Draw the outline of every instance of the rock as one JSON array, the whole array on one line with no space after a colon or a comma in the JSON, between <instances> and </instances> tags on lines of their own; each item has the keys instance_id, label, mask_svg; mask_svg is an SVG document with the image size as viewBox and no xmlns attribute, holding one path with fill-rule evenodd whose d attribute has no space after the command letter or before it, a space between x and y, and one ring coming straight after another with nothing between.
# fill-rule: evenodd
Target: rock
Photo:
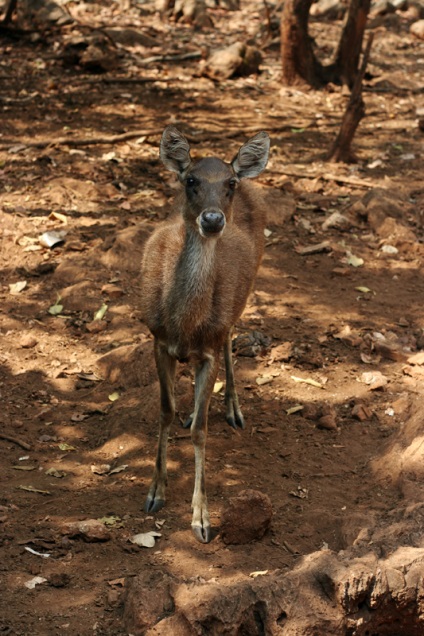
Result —
<instances>
[{"instance_id":1,"label":"rock","mask_svg":"<svg viewBox=\"0 0 424 636\"><path fill-rule=\"evenodd\" d=\"M340 0L318 0L318 2L313 3L310 11L310 15L315 16L324 16L330 20L335 20L342 19L346 11L346 7L343 2L340 2Z\"/></svg>"},{"instance_id":2,"label":"rock","mask_svg":"<svg viewBox=\"0 0 424 636\"><path fill-rule=\"evenodd\" d=\"M82 537L86 542L97 542L108 541L111 537L110 532L102 522L95 519L90 519L81 521L66 523L62 528L62 534L67 535L72 538Z\"/></svg>"},{"instance_id":3,"label":"rock","mask_svg":"<svg viewBox=\"0 0 424 636\"><path fill-rule=\"evenodd\" d=\"M98 333L103 331L107 329L107 322L103 320L93 320L85 325L86 330L90 333Z\"/></svg>"},{"instance_id":4,"label":"rock","mask_svg":"<svg viewBox=\"0 0 424 636\"><path fill-rule=\"evenodd\" d=\"M424 19L415 22L411 25L410 30L411 34L420 39L424 40Z\"/></svg>"},{"instance_id":5,"label":"rock","mask_svg":"<svg viewBox=\"0 0 424 636\"><path fill-rule=\"evenodd\" d=\"M58 588L67 587L69 584L71 579L70 578L69 574L65 573L53 573L51 574L50 574L47 580L48 580L48 584L53 587Z\"/></svg>"},{"instance_id":6,"label":"rock","mask_svg":"<svg viewBox=\"0 0 424 636\"><path fill-rule=\"evenodd\" d=\"M19 342L21 347L24 348L32 348L38 344L38 340L31 334L26 334L21 337Z\"/></svg>"},{"instance_id":7,"label":"rock","mask_svg":"<svg viewBox=\"0 0 424 636\"><path fill-rule=\"evenodd\" d=\"M122 297L124 294L124 292L122 288L116 285L112 284L106 284L102 286L101 292L109 297L114 299Z\"/></svg>"},{"instance_id":8,"label":"rock","mask_svg":"<svg viewBox=\"0 0 424 636\"><path fill-rule=\"evenodd\" d=\"M338 229L342 231L347 231L353 227L353 223L349 218L342 214L338 212L334 212L323 222L322 227L324 231L329 229L334 228Z\"/></svg>"},{"instance_id":9,"label":"rock","mask_svg":"<svg viewBox=\"0 0 424 636\"><path fill-rule=\"evenodd\" d=\"M265 494L255 490L248 489L240 492L238 496L230 498L228 505L222 514L221 527L220 533L225 544L244 544L252 541L261 539L270 526L272 517L272 506L270 498Z\"/></svg>"},{"instance_id":10,"label":"rock","mask_svg":"<svg viewBox=\"0 0 424 636\"><path fill-rule=\"evenodd\" d=\"M160 43L154 38L142 32L132 28L105 28L104 31L111 39L120 44L131 47L136 46L141 46L149 48L156 46Z\"/></svg>"},{"instance_id":11,"label":"rock","mask_svg":"<svg viewBox=\"0 0 424 636\"><path fill-rule=\"evenodd\" d=\"M173 576L160 570L153 570L148 568L137 576L127 581L124 608L123 621L128 633L138 636L144 635L148 627L155 625L157 622L173 612L175 607L174 598L177 581ZM169 634L176 634L172 630Z\"/></svg>"},{"instance_id":12,"label":"rock","mask_svg":"<svg viewBox=\"0 0 424 636\"><path fill-rule=\"evenodd\" d=\"M215 80L221 80L228 79L234 76L245 76L259 72L259 66L262 60L262 56L259 49L241 42L237 42L224 49L218 50L211 55L210 58L203 63L202 74L207 76Z\"/></svg>"},{"instance_id":13,"label":"rock","mask_svg":"<svg viewBox=\"0 0 424 636\"><path fill-rule=\"evenodd\" d=\"M368 421L372 418L373 412L368 406L364 404L358 403L352 408L351 415L356 419L362 422Z\"/></svg>"},{"instance_id":14,"label":"rock","mask_svg":"<svg viewBox=\"0 0 424 636\"><path fill-rule=\"evenodd\" d=\"M370 15L373 17L386 15L390 13L395 13L396 9L392 3L387 0L378 0L374 2L371 8Z\"/></svg>"}]
</instances>

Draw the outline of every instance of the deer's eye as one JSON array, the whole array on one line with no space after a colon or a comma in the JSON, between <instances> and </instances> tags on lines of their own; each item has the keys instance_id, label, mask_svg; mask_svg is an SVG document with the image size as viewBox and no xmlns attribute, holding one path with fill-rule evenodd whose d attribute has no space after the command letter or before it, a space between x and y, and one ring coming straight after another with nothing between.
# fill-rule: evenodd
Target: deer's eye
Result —
<instances>
[{"instance_id":1,"label":"deer's eye","mask_svg":"<svg viewBox=\"0 0 424 636\"><path fill-rule=\"evenodd\" d=\"M186 180L186 183L187 187L192 188L195 186L196 182L193 176L188 176Z\"/></svg>"},{"instance_id":2,"label":"deer's eye","mask_svg":"<svg viewBox=\"0 0 424 636\"><path fill-rule=\"evenodd\" d=\"M234 191L237 185L237 181L235 179L231 179L229 182L229 189L233 191Z\"/></svg>"}]
</instances>

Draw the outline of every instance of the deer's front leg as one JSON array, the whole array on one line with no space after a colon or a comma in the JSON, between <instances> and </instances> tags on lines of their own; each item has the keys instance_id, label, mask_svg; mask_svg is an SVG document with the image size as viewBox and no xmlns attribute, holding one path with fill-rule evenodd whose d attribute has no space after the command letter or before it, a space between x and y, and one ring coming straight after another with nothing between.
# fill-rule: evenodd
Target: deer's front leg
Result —
<instances>
[{"instance_id":1,"label":"deer's front leg","mask_svg":"<svg viewBox=\"0 0 424 636\"><path fill-rule=\"evenodd\" d=\"M196 367L195 390L195 407L191 429L191 435L195 453L195 484L192 502L193 515L192 520L192 530L197 539L203 543L208 543L212 538L207 502L205 472L205 448L206 444L209 406L212 393L218 372L219 356L215 354L207 354L204 360Z\"/></svg>"},{"instance_id":2,"label":"deer's front leg","mask_svg":"<svg viewBox=\"0 0 424 636\"><path fill-rule=\"evenodd\" d=\"M226 411L226 421L232 428L237 429L237 426L244 430L245 426L244 419L240 408L235 386L232 353L232 337L231 332L228 335L224 345L224 352L226 376L225 403Z\"/></svg>"},{"instance_id":3,"label":"deer's front leg","mask_svg":"<svg viewBox=\"0 0 424 636\"><path fill-rule=\"evenodd\" d=\"M146 500L144 508L145 512L155 512L161 509L165 503L165 492L167 480L167 468L166 464L167 446L170 427L174 418L175 412L175 406L174 391L176 360L169 355L165 344L162 344L155 339L154 347L156 364L160 385L160 405L159 436L155 468L150 488Z\"/></svg>"}]
</instances>

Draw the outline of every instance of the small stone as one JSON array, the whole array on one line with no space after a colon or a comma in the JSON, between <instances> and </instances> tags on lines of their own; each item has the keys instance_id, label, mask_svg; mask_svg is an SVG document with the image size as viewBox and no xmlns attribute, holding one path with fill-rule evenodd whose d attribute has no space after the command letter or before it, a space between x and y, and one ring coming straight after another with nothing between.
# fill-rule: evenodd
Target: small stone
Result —
<instances>
[{"instance_id":1,"label":"small stone","mask_svg":"<svg viewBox=\"0 0 424 636\"><path fill-rule=\"evenodd\" d=\"M325 415L320 418L319 417L318 424L317 424L319 428L322 428L328 430L337 430L337 424L335 416L332 414L328 414L330 415Z\"/></svg>"},{"instance_id":2,"label":"small stone","mask_svg":"<svg viewBox=\"0 0 424 636\"><path fill-rule=\"evenodd\" d=\"M62 529L62 533L72 538L81 537L88 542L95 542L108 541L111 537L110 533L106 527L102 522L95 519L86 520L75 522L71 522L64 525Z\"/></svg>"},{"instance_id":3,"label":"small stone","mask_svg":"<svg viewBox=\"0 0 424 636\"><path fill-rule=\"evenodd\" d=\"M270 526L272 517L272 506L270 498L265 494L259 491L249 489L240 492L238 496L230 498L227 508L223 511L221 525L221 535L225 544L245 544L262 538Z\"/></svg>"},{"instance_id":4,"label":"small stone","mask_svg":"<svg viewBox=\"0 0 424 636\"><path fill-rule=\"evenodd\" d=\"M352 416L358 420L362 422L369 420L370 420L373 414L371 409L367 406L364 404L356 404L352 409Z\"/></svg>"},{"instance_id":5,"label":"small stone","mask_svg":"<svg viewBox=\"0 0 424 636\"><path fill-rule=\"evenodd\" d=\"M23 348L32 348L38 344L38 341L33 335L29 334L24 334L20 339L20 346Z\"/></svg>"},{"instance_id":6,"label":"small stone","mask_svg":"<svg viewBox=\"0 0 424 636\"><path fill-rule=\"evenodd\" d=\"M58 588L60 588L68 586L70 582L70 576L66 573L52 573L48 578L48 582L50 586Z\"/></svg>"},{"instance_id":7,"label":"small stone","mask_svg":"<svg viewBox=\"0 0 424 636\"><path fill-rule=\"evenodd\" d=\"M104 284L101 290L102 293L107 295L110 298L118 298L123 297L124 293L123 289L116 285L112 284Z\"/></svg>"},{"instance_id":8,"label":"small stone","mask_svg":"<svg viewBox=\"0 0 424 636\"><path fill-rule=\"evenodd\" d=\"M415 22L411 25L410 30L411 34L415 36L420 39L424 40L424 19L422 19Z\"/></svg>"},{"instance_id":9,"label":"small stone","mask_svg":"<svg viewBox=\"0 0 424 636\"><path fill-rule=\"evenodd\" d=\"M98 333L107 329L107 322L103 320L94 320L89 323L86 324L86 328L89 333Z\"/></svg>"}]
</instances>

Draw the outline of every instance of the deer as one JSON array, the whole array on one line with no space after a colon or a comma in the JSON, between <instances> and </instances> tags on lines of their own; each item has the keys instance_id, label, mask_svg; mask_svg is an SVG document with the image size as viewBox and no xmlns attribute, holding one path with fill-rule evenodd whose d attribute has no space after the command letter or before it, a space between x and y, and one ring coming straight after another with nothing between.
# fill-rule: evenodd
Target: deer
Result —
<instances>
[{"instance_id":1,"label":"deer","mask_svg":"<svg viewBox=\"0 0 424 636\"><path fill-rule=\"evenodd\" d=\"M146 513L155 513L164 506L167 480L167 446L169 433L176 411L174 392L176 363L194 363L194 410L183 426L189 428L194 449L195 475L192 503L192 532L200 543L209 543L213 536L208 509L205 472L205 456L209 405L219 370L220 356L223 350L225 365L225 419L233 429L244 428L245 424L235 387L232 353L232 330L243 311L252 288L263 252L266 209L258 187L248 181L264 171L268 161L270 141L267 132L259 132L242 145L230 164L214 156L192 160L188 141L178 129L169 124L164 130L160 144L160 158L165 167L176 174L182 187L173 215L152 233L145 245L141 271L141 307L144 321L154 338L154 354L160 389L159 437L154 471L144 508Z\"/></svg>"}]
</instances>

